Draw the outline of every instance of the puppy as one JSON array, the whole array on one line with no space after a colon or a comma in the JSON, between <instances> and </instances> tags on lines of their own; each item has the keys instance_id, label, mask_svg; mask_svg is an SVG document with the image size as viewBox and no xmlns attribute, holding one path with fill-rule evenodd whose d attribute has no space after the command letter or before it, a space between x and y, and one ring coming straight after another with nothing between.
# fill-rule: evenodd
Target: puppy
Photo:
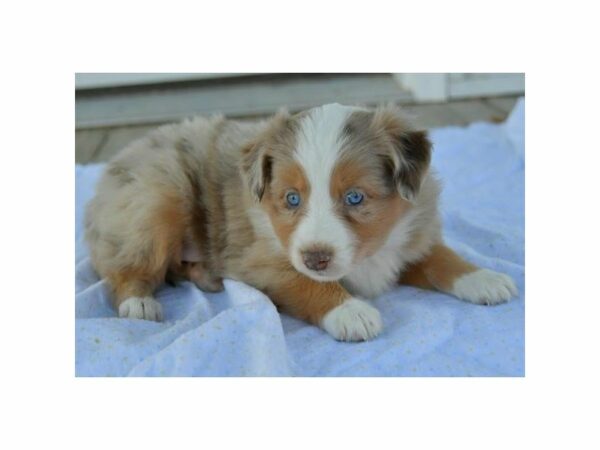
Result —
<instances>
[{"instance_id":1,"label":"puppy","mask_svg":"<svg viewBox=\"0 0 600 450\"><path fill-rule=\"evenodd\" d=\"M430 169L431 145L425 132L415 130L396 107L386 106L374 110L330 104L293 115L282 112L267 120L251 123L229 121L222 117L198 118L159 128L131 144L109 162L86 212L86 235L94 267L114 290L114 304L120 317L162 320L162 310L152 293L165 281L191 280L203 291L221 291L223 277L240 280L265 292L282 311L321 327L336 339L346 341L370 340L379 334L383 325L378 311L366 301L401 283L442 291L472 303L494 305L516 295L515 285L508 276L472 265L443 244L438 207L439 185Z\"/></svg>"}]
</instances>

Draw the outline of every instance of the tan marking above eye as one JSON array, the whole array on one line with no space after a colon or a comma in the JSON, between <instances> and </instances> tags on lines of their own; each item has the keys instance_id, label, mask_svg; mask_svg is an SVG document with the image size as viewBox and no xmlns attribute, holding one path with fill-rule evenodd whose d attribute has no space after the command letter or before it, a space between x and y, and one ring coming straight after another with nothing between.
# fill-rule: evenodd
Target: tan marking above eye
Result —
<instances>
[{"instance_id":1,"label":"tan marking above eye","mask_svg":"<svg viewBox=\"0 0 600 450\"><path fill-rule=\"evenodd\" d=\"M293 189L300 193L304 194L308 189L308 182L303 169L297 163L277 164L276 162L274 169L272 184L274 188L277 192L287 191L288 190Z\"/></svg>"},{"instance_id":2,"label":"tan marking above eye","mask_svg":"<svg viewBox=\"0 0 600 450\"><path fill-rule=\"evenodd\" d=\"M303 168L294 162L275 162L273 167L272 180L263 201L263 205L270 217L273 226L276 233L283 245L287 247L291 235L295 229L305 208L303 207L308 201L310 193L309 184L305 175ZM301 200L299 207L291 208L287 206L286 195L292 190L298 192Z\"/></svg>"},{"instance_id":3,"label":"tan marking above eye","mask_svg":"<svg viewBox=\"0 0 600 450\"><path fill-rule=\"evenodd\" d=\"M386 181L383 177L383 173L378 160L372 161L368 164L364 162L348 160L339 163L335 168L332 174L331 180L330 191L333 198L342 198L349 190L354 189L359 190L371 199L385 197L390 194L390 188L386 185Z\"/></svg>"}]
</instances>

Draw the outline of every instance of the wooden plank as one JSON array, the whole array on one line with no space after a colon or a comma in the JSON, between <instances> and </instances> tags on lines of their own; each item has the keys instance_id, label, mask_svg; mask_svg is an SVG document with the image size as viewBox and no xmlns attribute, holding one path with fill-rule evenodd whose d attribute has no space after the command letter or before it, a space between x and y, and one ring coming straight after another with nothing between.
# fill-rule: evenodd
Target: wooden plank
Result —
<instances>
[{"instance_id":1,"label":"wooden plank","mask_svg":"<svg viewBox=\"0 0 600 450\"><path fill-rule=\"evenodd\" d=\"M409 105L402 108L413 116L415 125L419 128L426 129L452 125L465 125L464 120L453 111L447 104L435 104Z\"/></svg>"},{"instance_id":2,"label":"wooden plank","mask_svg":"<svg viewBox=\"0 0 600 450\"><path fill-rule=\"evenodd\" d=\"M518 95L513 97L497 97L485 98L482 100L492 108L496 110L500 113L506 116L511 112L515 105L519 97Z\"/></svg>"},{"instance_id":3,"label":"wooden plank","mask_svg":"<svg viewBox=\"0 0 600 450\"><path fill-rule=\"evenodd\" d=\"M197 80L218 79L248 75L241 73L75 73L75 85L76 89L92 89L112 87L129 86L170 82Z\"/></svg>"},{"instance_id":4,"label":"wooden plank","mask_svg":"<svg viewBox=\"0 0 600 450\"><path fill-rule=\"evenodd\" d=\"M89 130L77 130L75 137L75 161L80 164L84 164L91 162L97 152L104 142L107 136L107 131L102 129L93 129Z\"/></svg>"},{"instance_id":5,"label":"wooden plank","mask_svg":"<svg viewBox=\"0 0 600 450\"><path fill-rule=\"evenodd\" d=\"M461 78L451 78L449 85L449 98L454 99L476 97L523 94L525 91L525 79L523 73L505 73L493 74L463 74L468 76Z\"/></svg>"},{"instance_id":6,"label":"wooden plank","mask_svg":"<svg viewBox=\"0 0 600 450\"><path fill-rule=\"evenodd\" d=\"M288 107L292 112L326 103L335 102L350 104L373 104L391 101L411 101L411 94L401 89L389 74L369 74L364 75L305 78L295 78L288 80L248 80L238 83L232 82L207 86L173 88L169 89L128 93L106 93L96 96L77 96L76 101L76 126L80 128L151 123L171 122L190 115L222 113L232 117L238 117L271 114L283 107Z\"/></svg>"},{"instance_id":7,"label":"wooden plank","mask_svg":"<svg viewBox=\"0 0 600 450\"><path fill-rule=\"evenodd\" d=\"M499 117L498 111L480 100L468 100L466 101L455 101L446 103L436 104L408 105L403 107L409 114L413 115L415 124L421 128L427 129L448 126L465 126L473 122L482 121L498 121Z\"/></svg>"},{"instance_id":8,"label":"wooden plank","mask_svg":"<svg viewBox=\"0 0 600 450\"><path fill-rule=\"evenodd\" d=\"M107 136L101 148L94 155L90 162L103 162L108 160L130 143L136 139L143 136L149 131L157 127L155 125L142 125L144 126L123 127L107 129Z\"/></svg>"},{"instance_id":9,"label":"wooden plank","mask_svg":"<svg viewBox=\"0 0 600 450\"><path fill-rule=\"evenodd\" d=\"M449 107L457 116L461 118L463 124L467 124L479 121L498 122L504 120L505 116L481 100L466 101L455 101L448 103Z\"/></svg>"}]
</instances>

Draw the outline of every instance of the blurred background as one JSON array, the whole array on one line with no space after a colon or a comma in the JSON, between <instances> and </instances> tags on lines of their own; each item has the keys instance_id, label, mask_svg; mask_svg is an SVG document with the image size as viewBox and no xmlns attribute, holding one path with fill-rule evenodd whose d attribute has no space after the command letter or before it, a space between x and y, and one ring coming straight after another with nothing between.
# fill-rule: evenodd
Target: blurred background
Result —
<instances>
[{"instance_id":1,"label":"blurred background","mask_svg":"<svg viewBox=\"0 0 600 450\"><path fill-rule=\"evenodd\" d=\"M524 74L508 73L443 73L411 74L389 73L345 74L209 73L79 73L75 75L76 135L76 163L83 164L106 161L126 145L157 125L177 121L185 117L218 113L244 120L268 116L284 106L292 112L327 103L374 105L391 101L402 106L415 117L416 124L425 129L453 125L464 126L477 121L501 122L505 119L519 97L525 94Z\"/></svg>"}]
</instances>

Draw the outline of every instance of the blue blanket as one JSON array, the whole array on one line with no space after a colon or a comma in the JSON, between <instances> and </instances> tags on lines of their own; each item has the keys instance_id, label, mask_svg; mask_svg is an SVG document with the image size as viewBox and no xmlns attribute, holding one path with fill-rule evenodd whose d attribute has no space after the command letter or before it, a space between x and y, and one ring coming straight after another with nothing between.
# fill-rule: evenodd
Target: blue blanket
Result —
<instances>
[{"instance_id":1,"label":"blue blanket","mask_svg":"<svg viewBox=\"0 0 600 450\"><path fill-rule=\"evenodd\" d=\"M321 330L278 312L266 296L243 283L225 279L225 292L207 295L190 283L160 289L157 296L163 307L165 321L161 323L117 318L111 306L106 282L98 278L91 265L83 235L84 206L92 196L103 165L76 166L76 375L82 376L524 376L524 101L520 100L504 124L476 123L464 128L450 127L431 130L434 146L433 164L443 180L442 211L445 241L473 263L512 275L521 295L505 305L490 307L468 304L444 294L400 286L373 301L382 314L385 330L376 340L360 343L339 343Z\"/></svg>"}]
</instances>

